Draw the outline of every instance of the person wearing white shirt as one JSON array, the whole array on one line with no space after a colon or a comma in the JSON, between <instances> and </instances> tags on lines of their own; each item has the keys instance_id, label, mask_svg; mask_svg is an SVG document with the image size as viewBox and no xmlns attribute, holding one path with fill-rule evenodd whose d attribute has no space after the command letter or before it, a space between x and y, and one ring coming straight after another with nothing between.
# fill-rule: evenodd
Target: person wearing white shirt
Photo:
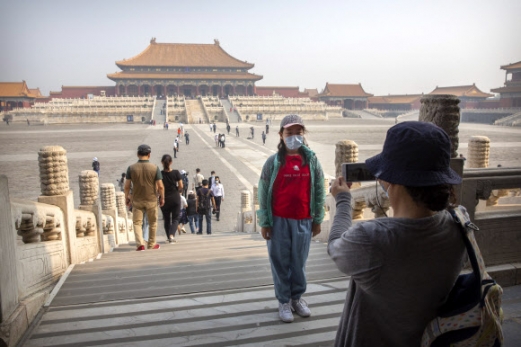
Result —
<instances>
[{"instance_id":1,"label":"person wearing white shirt","mask_svg":"<svg viewBox=\"0 0 521 347\"><path fill-rule=\"evenodd\" d=\"M216 210L215 208L214 212L216 215L216 220L219 221L220 214L220 210L221 202L224 201L224 188L220 180L219 176L215 176L215 178L211 187L212 193L213 193L216 205Z\"/></svg>"}]
</instances>

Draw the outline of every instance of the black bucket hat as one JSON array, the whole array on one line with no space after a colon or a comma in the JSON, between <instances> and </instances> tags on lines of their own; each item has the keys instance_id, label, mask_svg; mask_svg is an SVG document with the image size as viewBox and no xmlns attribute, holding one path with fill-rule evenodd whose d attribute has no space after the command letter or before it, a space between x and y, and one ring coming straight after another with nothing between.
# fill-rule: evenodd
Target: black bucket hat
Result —
<instances>
[{"instance_id":1,"label":"black bucket hat","mask_svg":"<svg viewBox=\"0 0 521 347\"><path fill-rule=\"evenodd\" d=\"M443 184L460 184L462 179L450 166L451 141L444 130L432 123L411 121L399 123L388 130L382 153L367 159L365 162L368 169L375 177L390 183L414 187L433 186Z\"/></svg>"}]
</instances>

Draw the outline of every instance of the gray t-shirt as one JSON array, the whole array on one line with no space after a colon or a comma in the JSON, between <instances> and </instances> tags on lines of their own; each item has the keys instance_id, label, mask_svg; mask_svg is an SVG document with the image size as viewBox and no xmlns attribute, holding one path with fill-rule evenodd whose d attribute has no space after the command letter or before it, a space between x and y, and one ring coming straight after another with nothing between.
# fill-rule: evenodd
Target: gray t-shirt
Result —
<instances>
[{"instance_id":1,"label":"gray t-shirt","mask_svg":"<svg viewBox=\"0 0 521 347\"><path fill-rule=\"evenodd\" d=\"M329 238L328 252L340 270L351 277L345 305L336 338L335 346L420 346L421 337L426 324L435 317L437 308L443 303L461 270L466 251L458 225L453 220L449 212L443 211L430 217L418 219L392 218L381 218L359 223L353 226L351 220L351 193L339 193L336 198L337 208Z\"/></svg>"}]
</instances>

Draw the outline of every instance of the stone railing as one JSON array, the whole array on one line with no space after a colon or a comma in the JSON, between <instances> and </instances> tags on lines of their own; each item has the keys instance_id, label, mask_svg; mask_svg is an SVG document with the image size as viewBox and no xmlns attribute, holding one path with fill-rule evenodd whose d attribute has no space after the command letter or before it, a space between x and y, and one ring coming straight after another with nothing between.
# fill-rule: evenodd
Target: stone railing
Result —
<instances>
[{"instance_id":1,"label":"stone railing","mask_svg":"<svg viewBox=\"0 0 521 347\"><path fill-rule=\"evenodd\" d=\"M54 285L74 265L94 259L120 245L134 240L133 225L127 214L121 194L116 194L113 183L102 184L100 190L97 172L89 170L81 171L79 178L81 204L75 210L73 193L69 186L68 168L66 152L61 146L48 146L40 149L38 154L41 194L38 198L38 202L9 198L7 177L0 174L0 345L14 346L28 327L48 298Z\"/></svg>"}]
</instances>

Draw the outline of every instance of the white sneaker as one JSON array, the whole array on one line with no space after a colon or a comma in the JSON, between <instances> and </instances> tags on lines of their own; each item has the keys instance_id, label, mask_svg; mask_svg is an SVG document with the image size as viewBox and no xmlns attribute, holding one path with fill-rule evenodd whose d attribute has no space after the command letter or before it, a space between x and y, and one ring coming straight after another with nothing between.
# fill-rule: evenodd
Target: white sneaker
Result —
<instances>
[{"instance_id":1,"label":"white sneaker","mask_svg":"<svg viewBox=\"0 0 521 347\"><path fill-rule=\"evenodd\" d=\"M309 308L308 307L306 302L301 298L297 300L291 300L291 307L292 311L295 311L299 316L304 317L310 317L311 313Z\"/></svg>"},{"instance_id":2,"label":"white sneaker","mask_svg":"<svg viewBox=\"0 0 521 347\"><path fill-rule=\"evenodd\" d=\"M294 318L292 312L290 303L287 303L283 304L279 302L279 316L282 321L288 323L293 322Z\"/></svg>"}]
</instances>

